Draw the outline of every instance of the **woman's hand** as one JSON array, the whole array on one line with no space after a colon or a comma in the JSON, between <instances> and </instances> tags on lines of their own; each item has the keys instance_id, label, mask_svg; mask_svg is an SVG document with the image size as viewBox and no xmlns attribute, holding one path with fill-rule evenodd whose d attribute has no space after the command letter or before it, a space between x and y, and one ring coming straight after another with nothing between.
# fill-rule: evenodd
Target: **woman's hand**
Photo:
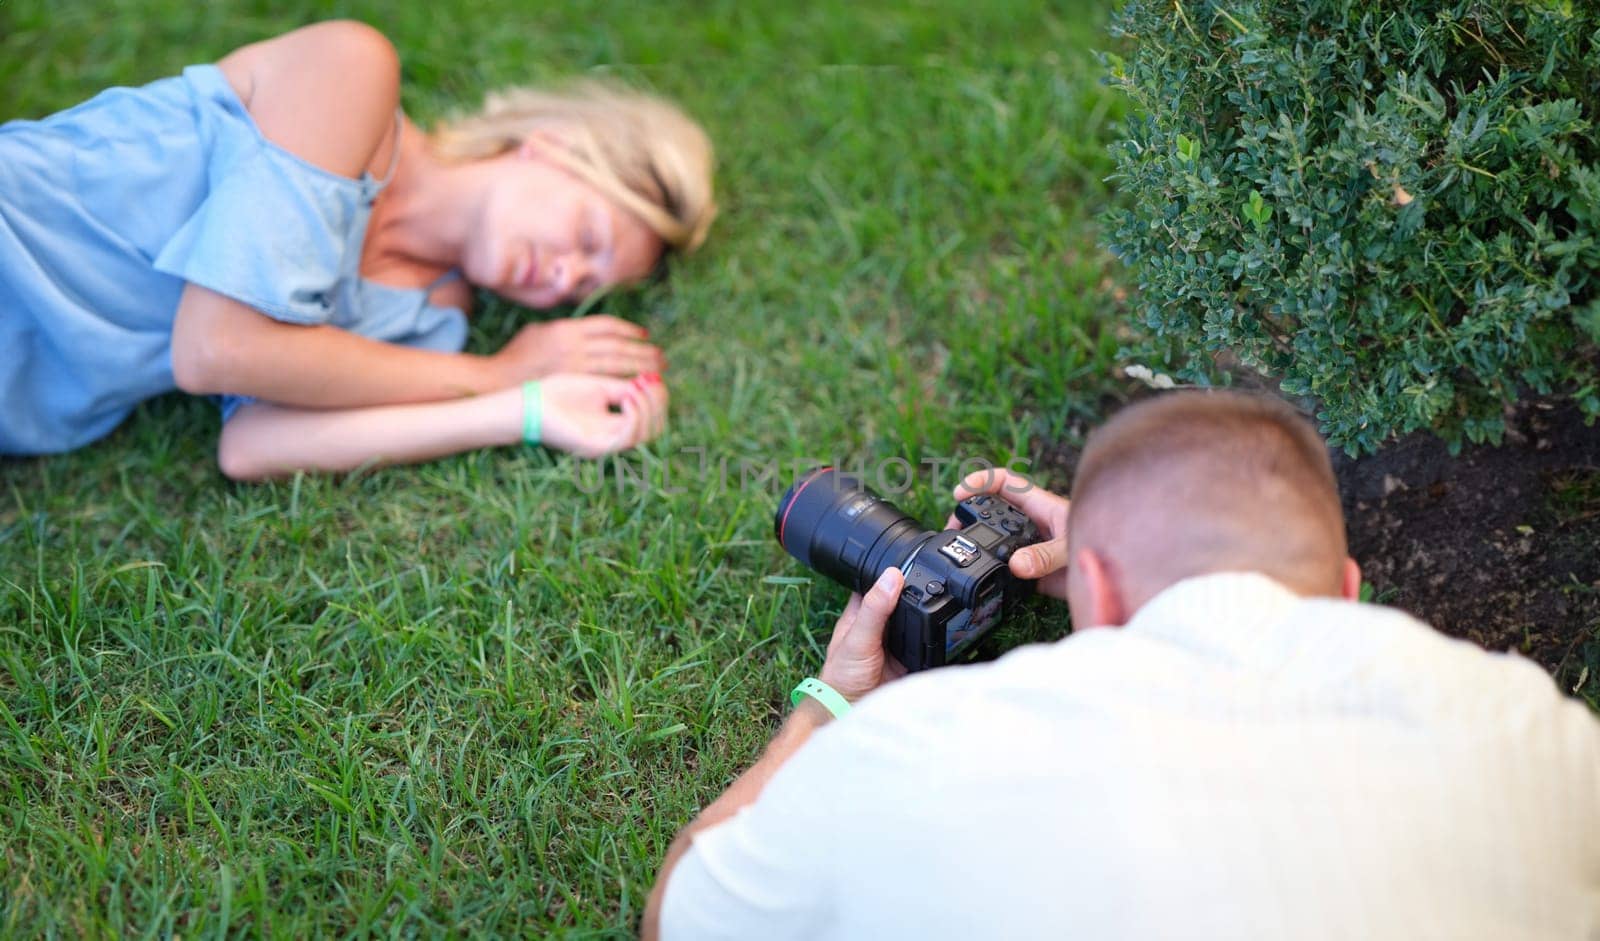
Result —
<instances>
[{"instance_id":1,"label":"woman's hand","mask_svg":"<svg viewBox=\"0 0 1600 941\"><path fill-rule=\"evenodd\" d=\"M630 381L594 375L564 374L550 376L541 381L543 443L583 457L594 458L629 449L657 436L665 427L669 394L659 375L649 372Z\"/></svg>"},{"instance_id":2,"label":"woman's hand","mask_svg":"<svg viewBox=\"0 0 1600 941\"><path fill-rule=\"evenodd\" d=\"M664 371L666 362L660 350L646 341L648 333L644 328L610 315L592 315L527 324L499 351L490 358L507 386L560 373L580 373L626 377Z\"/></svg>"},{"instance_id":3,"label":"woman's hand","mask_svg":"<svg viewBox=\"0 0 1600 941\"><path fill-rule=\"evenodd\" d=\"M482 447L515 445L522 439L525 399L519 386L487 394L429 403L335 410L289 408L262 402L244 404L224 426L217 454L222 471L234 480L253 480L285 475L298 471L348 471L371 466L416 462ZM556 375L541 381L543 443L587 457L597 457L635 446L661 432L665 421L668 394L658 375L629 381L589 375Z\"/></svg>"}]
</instances>

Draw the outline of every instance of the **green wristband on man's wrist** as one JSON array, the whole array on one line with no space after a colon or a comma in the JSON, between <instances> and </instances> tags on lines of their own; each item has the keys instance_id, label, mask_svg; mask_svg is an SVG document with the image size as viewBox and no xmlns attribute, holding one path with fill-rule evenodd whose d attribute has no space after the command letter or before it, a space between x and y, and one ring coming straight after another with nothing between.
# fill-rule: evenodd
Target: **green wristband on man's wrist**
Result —
<instances>
[{"instance_id":1,"label":"green wristband on man's wrist","mask_svg":"<svg viewBox=\"0 0 1600 941\"><path fill-rule=\"evenodd\" d=\"M538 381L528 381L523 384L523 441L529 445L536 445L541 442L542 430L542 390Z\"/></svg>"},{"instance_id":2,"label":"green wristband on man's wrist","mask_svg":"<svg viewBox=\"0 0 1600 941\"><path fill-rule=\"evenodd\" d=\"M819 679L806 677L791 693L791 705L798 706L803 698L808 696L816 700L836 718L841 718L851 710L851 703L830 686Z\"/></svg>"}]
</instances>

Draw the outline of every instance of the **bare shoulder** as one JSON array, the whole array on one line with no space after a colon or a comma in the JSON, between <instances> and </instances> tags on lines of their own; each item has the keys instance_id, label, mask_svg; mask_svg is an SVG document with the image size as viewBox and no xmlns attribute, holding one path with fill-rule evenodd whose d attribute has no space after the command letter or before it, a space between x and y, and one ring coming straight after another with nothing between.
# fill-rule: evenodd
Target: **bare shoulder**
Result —
<instances>
[{"instance_id":1,"label":"bare shoulder","mask_svg":"<svg viewBox=\"0 0 1600 941\"><path fill-rule=\"evenodd\" d=\"M377 29L356 21L340 20L318 23L239 48L217 63L267 139L310 163L337 174L355 177L368 170L380 176L387 169L394 142L394 115L399 99L399 57L392 43Z\"/></svg>"}]
</instances>

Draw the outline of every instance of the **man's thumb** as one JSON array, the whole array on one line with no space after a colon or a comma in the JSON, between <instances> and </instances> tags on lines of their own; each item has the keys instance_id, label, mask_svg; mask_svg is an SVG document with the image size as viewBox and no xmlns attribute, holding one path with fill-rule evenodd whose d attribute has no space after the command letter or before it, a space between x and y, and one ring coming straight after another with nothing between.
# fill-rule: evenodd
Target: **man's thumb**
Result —
<instances>
[{"instance_id":1,"label":"man's thumb","mask_svg":"<svg viewBox=\"0 0 1600 941\"><path fill-rule=\"evenodd\" d=\"M898 568L890 567L881 574L870 590L863 598L861 610L858 614L858 622L863 614L879 622L885 621L895 608L903 586L904 576Z\"/></svg>"},{"instance_id":2,"label":"man's thumb","mask_svg":"<svg viewBox=\"0 0 1600 941\"><path fill-rule=\"evenodd\" d=\"M1017 551L1010 563L1011 572L1021 578L1036 580L1047 576L1065 567L1068 561L1068 552L1065 539L1057 539L1037 544Z\"/></svg>"}]
</instances>

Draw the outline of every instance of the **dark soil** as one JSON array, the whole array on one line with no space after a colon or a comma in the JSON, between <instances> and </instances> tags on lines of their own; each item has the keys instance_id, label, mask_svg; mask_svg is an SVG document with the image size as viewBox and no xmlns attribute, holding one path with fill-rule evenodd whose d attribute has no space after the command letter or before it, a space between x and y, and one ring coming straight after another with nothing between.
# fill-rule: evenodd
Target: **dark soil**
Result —
<instances>
[{"instance_id":1,"label":"dark soil","mask_svg":"<svg viewBox=\"0 0 1600 941\"><path fill-rule=\"evenodd\" d=\"M1469 446L1453 457L1441 440L1422 432L1390 443L1378 454L1354 460L1336 451L1333 458L1347 521L1351 555L1361 564L1374 601L1404 609L1444 632L1493 651L1515 650L1543 665L1568 692L1578 692L1600 706L1600 426L1586 427L1572 405L1525 402L1508 416L1508 433L1502 446ZM1063 445L1046 453L1036 468L1052 482L1069 481L1077 462L1078 449ZM1079 441L1088 427L1072 429Z\"/></svg>"},{"instance_id":2,"label":"dark soil","mask_svg":"<svg viewBox=\"0 0 1600 941\"><path fill-rule=\"evenodd\" d=\"M1600 427L1586 427L1573 406L1534 402L1521 405L1509 416L1507 440L1501 447L1467 447L1454 457L1438 439L1420 433L1389 444L1379 454L1355 460L1335 455L1353 557L1360 562L1377 600L1406 610L1443 631L1494 651L1515 650L1537 661L1572 691L1587 659L1594 659L1600 627Z\"/></svg>"}]
</instances>

